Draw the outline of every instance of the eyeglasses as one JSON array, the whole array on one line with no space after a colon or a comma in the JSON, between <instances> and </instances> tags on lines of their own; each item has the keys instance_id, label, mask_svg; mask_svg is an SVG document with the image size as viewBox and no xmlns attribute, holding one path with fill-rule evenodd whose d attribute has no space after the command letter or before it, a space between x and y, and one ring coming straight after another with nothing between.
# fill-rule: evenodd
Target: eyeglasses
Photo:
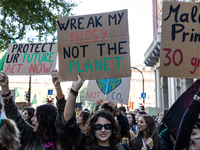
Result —
<instances>
[{"instance_id":1,"label":"eyeglasses","mask_svg":"<svg viewBox=\"0 0 200 150\"><path fill-rule=\"evenodd\" d=\"M104 129L109 130L113 129L112 128L112 124L106 124L104 125L99 124L93 125L93 128L95 131L103 129L101 128L104 127Z\"/></svg>"}]
</instances>

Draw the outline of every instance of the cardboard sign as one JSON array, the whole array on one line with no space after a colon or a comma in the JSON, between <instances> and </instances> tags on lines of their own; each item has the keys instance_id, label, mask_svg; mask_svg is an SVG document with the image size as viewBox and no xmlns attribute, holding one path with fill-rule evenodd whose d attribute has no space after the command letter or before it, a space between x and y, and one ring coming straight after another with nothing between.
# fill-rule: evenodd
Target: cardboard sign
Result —
<instances>
[{"instance_id":1,"label":"cardboard sign","mask_svg":"<svg viewBox=\"0 0 200 150\"><path fill-rule=\"evenodd\" d=\"M59 70L60 76L62 80L67 81L77 80L77 73L81 73L82 80L91 79L113 78L118 77L131 77L130 61L129 42L128 25L127 14L127 10L122 10L120 11L99 14L95 14L83 16L75 16L62 18L58 18L57 22L58 44Z\"/></svg>"},{"instance_id":2,"label":"cardboard sign","mask_svg":"<svg viewBox=\"0 0 200 150\"><path fill-rule=\"evenodd\" d=\"M162 25L161 44L160 67L160 76L174 77L195 78L200 78L200 71L199 67L200 59L200 52L199 54L200 46L200 3L184 2L177 2L163 1L163 8Z\"/></svg>"},{"instance_id":3,"label":"cardboard sign","mask_svg":"<svg viewBox=\"0 0 200 150\"><path fill-rule=\"evenodd\" d=\"M9 48L8 49L7 54L4 65L4 69L3 69L6 73L8 75L50 75L52 70L55 69L57 54L57 43L53 42L49 43L25 43L19 44L17 43L13 44L9 44Z\"/></svg>"},{"instance_id":4,"label":"cardboard sign","mask_svg":"<svg viewBox=\"0 0 200 150\"><path fill-rule=\"evenodd\" d=\"M114 102L128 105L129 96L130 84L130 77L126 77L128 78L114 78L106 79L90 80L87 87L85 98L85 100L96 100L101 99L109 101L114 101Z\"/></svg>"}]
</instances>

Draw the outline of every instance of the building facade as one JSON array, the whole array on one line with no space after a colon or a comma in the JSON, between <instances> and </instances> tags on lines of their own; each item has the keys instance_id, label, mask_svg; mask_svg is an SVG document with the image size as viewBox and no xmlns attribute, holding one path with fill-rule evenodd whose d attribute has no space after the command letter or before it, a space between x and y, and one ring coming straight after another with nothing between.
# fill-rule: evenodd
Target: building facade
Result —
<instances>
[{"instance_id":1,"label":"building facade","mask_svg":"<svg viewBox=\"0 0 200 150\"><path fill-rule=\"evenodd\" d=\"M145 109L147 107L155 107L156 105L155 100L154 89L154 76L153 69L154 68L145 66L139 65L132 67L131 71L132 71L131 81L130 86L130 92L129 107L129 111L139 108L140 108L140 104L142 104L144 100ZM143 93L143 87L144 89L144 93L146 93L146 98L143 99L141 96L141 93ZM144 85L143 82L143 78L144 80ZM136 68L138 69L133 69ZM138 71L139 70L141 71Z\"/></svg>"},{"instance_id":2,"label":"building facade","mask_svg":"<svg viewBox=\"0 0 200 150\"><path fill-rule=\"evenodd\" d=\"M144 63L146 66L153 67L154 74L155 80L155 99L156 107L161 108L161 110L167 109L172 106L172 105L177 99L194 81L194 79L188 78L182 78L164 77L160 77L160 71L159 73L160 63L160 52L161 38L162 12L163 5L163 0L152 0L153 12L153 34L154 38L144 55L145 57ZM198 0L181 0L179 1L191 2L198 2ZM167 0L170 1L177 1L179 0Z\"/></svg>"}]
</instances>

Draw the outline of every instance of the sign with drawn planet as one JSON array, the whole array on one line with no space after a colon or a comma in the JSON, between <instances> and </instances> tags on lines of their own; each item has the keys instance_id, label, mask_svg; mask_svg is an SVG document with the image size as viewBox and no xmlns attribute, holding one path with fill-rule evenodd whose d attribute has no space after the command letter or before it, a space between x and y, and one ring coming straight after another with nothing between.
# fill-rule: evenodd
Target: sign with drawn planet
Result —
<instances>
[{"instance_id":1,"label":"sign with drawn planet","mask_svg":"<svg viewBox=\"0 0 200 150\"><path fill-rule=\"evenodd\" d=\"M85 100L96 100L101 99L109 101L112 101L123 104L128 105L129 96L130 84L130 77L126 77L128 78L114 78L104 79L90 80L88 83L87 89L85 97Z\"/></svg>"}]
</instances>

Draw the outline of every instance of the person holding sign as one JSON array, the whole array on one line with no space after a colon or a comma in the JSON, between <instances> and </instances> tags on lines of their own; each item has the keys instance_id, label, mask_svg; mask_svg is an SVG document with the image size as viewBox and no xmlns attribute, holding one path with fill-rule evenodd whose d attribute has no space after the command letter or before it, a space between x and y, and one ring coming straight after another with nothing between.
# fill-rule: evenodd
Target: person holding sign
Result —
<instances>
[{"instance_id":1,"label":"person holding sign","mask_svg":"<svg viewBox=\"0 0 200 150\"><path fill-rule=\"evenodd\" d=\"M131 144L131 150L164 150L166 149L165 142L156 132L154 133L155 128L155 124L154 120L151 116L145 115L144 115L139 118L138 126L138 130L139 130L136 136L132 139Z\"/></svg>"},{"instance_id":2,"label":"person holding sign","mask_svg":"<svg viewBox=\"0 0 200 150\"><path fill-rule=\"evenodd\" d=\"M70 139L78 150L82 149L93 150L91 149L100 150L114 150L112 149L121 150L125 150L126 146L120 143L120 130L118 125L113 117L109 112L103 110L95 113L90 117L84 129L84 132L82 131L81 130L77 124L76 119L75 107L76 99L78 92L81 87L83 83L82 79L81 79L80 75L78 75L78 79L77 81L73 81L71 90L70 91L67 103L66 102L64 113L64 117L62 121L62 124L63 128Z\"/></svg>"},{"instance_id":3,"label":"person holding sign","mask_svg":"<svg viewBox=\"0 0 200 150\"><path fill-rule=\"evenodd\" d=\"M60 83L57 81L58 79L54 72L52 74L52 80L57 92L58 105L57 103L58 111L55 106L47 104L41 105L36 108L33 118L31 119L33 126L32 126L27 122L24 119L18 110L18 108L11 95L11 93L9 89L9 85L8 76L4 73L6 72L1 72L0 77L0 84L2 91L2 96L5 104L4 107L7 118L14 120L17 125L18 128L22 135L24 135L24 136L21 142L23 145L23 149L28 150L42 150L46 149L51 150L67 150L72 148L72 144L69 140L65 135L63 130L60 126L61 122L61 113L62 115L64 109L65 103L64 97L60 88Z\"/></svg>"}]
</instances>

